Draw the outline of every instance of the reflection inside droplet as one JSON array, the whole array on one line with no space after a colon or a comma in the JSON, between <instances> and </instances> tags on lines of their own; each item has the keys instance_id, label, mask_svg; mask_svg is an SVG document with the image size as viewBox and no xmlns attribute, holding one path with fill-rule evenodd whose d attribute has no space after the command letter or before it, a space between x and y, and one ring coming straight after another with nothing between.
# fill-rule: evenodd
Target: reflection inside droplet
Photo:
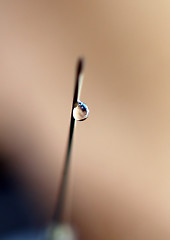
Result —
<instances>
[{"instance_id":1,"label":"reflection inside droplet","mask_svg":"<svg viewBox=\"0 0 170 240\"><path fill-rule=\"evenodd\" d=\"M85 120L88 116L89 114L89 110L88 108L83 102L79 101L75 104L75 106L73 110L73 116L75 120L81 121Z\"/></svg>"}]
</instances>

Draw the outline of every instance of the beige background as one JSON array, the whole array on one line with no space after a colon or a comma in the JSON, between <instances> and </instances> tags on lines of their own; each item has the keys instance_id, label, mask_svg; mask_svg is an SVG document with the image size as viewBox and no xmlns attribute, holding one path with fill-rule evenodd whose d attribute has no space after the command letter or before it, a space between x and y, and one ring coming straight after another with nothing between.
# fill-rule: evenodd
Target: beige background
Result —
<instances>
[{"instance_id":1,"label":"beige background","mask_svg":"<svg viewBox=\"0 0 170 240\"><path fill-rule=\"evenodd\" d=\"M166 0L147 1L143 0L131 0L79 1L75 0L67 1L54 1L0 0L0 111L1 115L0 126L2 146L16 156L16 160L11 162L11 168L16 173L27 193L43 210L43 218L48 220L53 211L60 174L66 148L74 83L76 61L79 56L85 56L86 60L85 75L81 100L88 104L90 111L90 118L84 122L77 123L73 149L70 188L65 219L72 219L80 234L80 239L97 240L111 240L170 239L170 137L170 79L170 2ZM73 209L69 214L71 205Z\"/></svg>"}]
</instances>

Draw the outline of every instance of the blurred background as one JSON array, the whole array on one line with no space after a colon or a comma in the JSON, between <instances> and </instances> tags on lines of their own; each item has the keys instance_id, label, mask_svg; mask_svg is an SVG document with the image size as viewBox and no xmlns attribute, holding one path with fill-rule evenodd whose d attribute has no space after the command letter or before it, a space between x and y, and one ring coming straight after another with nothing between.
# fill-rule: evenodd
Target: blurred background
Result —
<instances>
[{"instance_id":1,"label":"blurred background","mask_svg":"<svg viewBox=\"0 0 170 240\"><path fill-rule=\"evenodd\" d=\"M62 168L66 150L74 85L76 63L79 56L84 56L86 60L84 81L81 96L81 100L87 104L90 110L90 116L86 121L77 123L74 138L70 176L64 219L71 222L77 230L80 240L144 240L170 240L170 123L170 2L166 0L149 1L143 0L82 1L74 0L69 1L45 0L28 1L16 0L0 0L0 138L1 164L0 176L0 234L8 234L23 228L39 228L47 226L54 211Z\"/></svg>"}]
</instances>

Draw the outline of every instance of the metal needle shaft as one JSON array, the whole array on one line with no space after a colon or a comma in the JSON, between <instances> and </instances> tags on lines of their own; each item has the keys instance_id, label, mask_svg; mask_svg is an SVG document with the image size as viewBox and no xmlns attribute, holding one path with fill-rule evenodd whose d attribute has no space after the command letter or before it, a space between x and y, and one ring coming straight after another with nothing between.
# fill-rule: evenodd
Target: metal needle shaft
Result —
<instances>
[{"instance_id":1,"label":"metal needle shaft","mask_svg":"<svg viewBox=\"0 0 170 240\"><path fill-rule=\"evenodd\" d=\"M68 177L70 162L71 150L72 146L74 129L75 125L75 120L73 116L73 111L74 107L77 102L79 98L81 86L81 82L83 69L83 59L79 59L77 67L76 77L75 88L73 98L72 108L71 115L70 125L68 142L65 160L64 164L63 171L61 178L61 182L60 186L59 191L56 208L54 216L54 220L56 223L60 223L62 219L63 208L64 206L65 194L67 185Z\"/></svg>"}]
</instances>

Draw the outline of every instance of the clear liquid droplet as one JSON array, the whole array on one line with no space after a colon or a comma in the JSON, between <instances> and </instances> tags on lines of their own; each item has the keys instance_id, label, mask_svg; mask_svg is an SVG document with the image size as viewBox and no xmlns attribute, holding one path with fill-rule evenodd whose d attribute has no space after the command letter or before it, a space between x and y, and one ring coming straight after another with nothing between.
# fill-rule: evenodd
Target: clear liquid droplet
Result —
<instances>
[{"instance_id":1,"label":"clear liquid droplet","mask_svg":"<svg viewBox=\"0 0 170 240\"><path fill-rule=\"evenodd\" d=\"M73 115L74 119L78 121L82 121L88 118L89 112L89 108L88 110L87 104L86 106L83 102L79 101L75 104L75 106L73 110Z\"/></svg>"}]
</instances>

